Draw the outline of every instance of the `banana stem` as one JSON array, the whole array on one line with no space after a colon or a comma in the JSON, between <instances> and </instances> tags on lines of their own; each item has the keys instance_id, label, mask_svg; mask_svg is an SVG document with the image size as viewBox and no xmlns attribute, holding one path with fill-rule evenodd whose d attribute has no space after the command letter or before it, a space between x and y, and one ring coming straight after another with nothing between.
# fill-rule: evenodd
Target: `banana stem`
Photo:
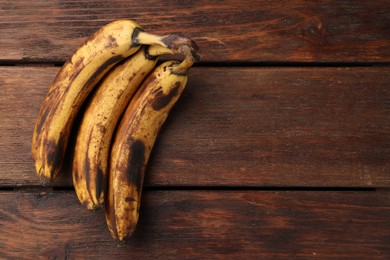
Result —
<instances>
[{"instance_id":1,"label":"banana stem","mask_svg":"<svg viewBox=\"0 0 390 260\"><path fill-rule=\"evenodd\" d=\"M149 52L152 56L155 56L168 53L175 54L179 54L184 56L184 60L177 66L171 71L174 73L186 73L189 68L197 61L200 60L200 56L198 52L199 49L195 42L179 33L170 34L165 36L160 36L144 32L140 30L136 36L137 43L142 44L151 45ZM169 53L167 49L171 50Z\"/></svg>"},{"instance_id":2,"label":"banana stem","mask_svg":"<svg viewBox=\"0 0 390 260\"><path fill-rule=\"evenodd\" d=\"M149 55L154 56L159 56L165 54L173 54L173 50L170 49L166 47L159 45L151 45L148 50Z\"/></svg>"},{"instance_id":3,"label":"banana stem","mask_svg":"<svg viewBox=\"0 0 390 260\"><path fill-rule=\"evenodd\" d=\"M164 37L164 36L155 35L155 34L148 33L144 31L139 30L136 36L135 37L137 43L143 45L158 45L162 46L167 47L165 43L162 41Z\"/></svg>"},{"instance_id":4,"label":"banana stem","mask_svg":"<svg viewBox=\"0 0 390 260\"><path fill-rule=\"evenodd\" d=\"M177 74L185 74L187 73L189 68L193 65L195 61L194 57L190 54L188 54L183 61L172 69L172 73Z\"/></svg>"}]
</instances>

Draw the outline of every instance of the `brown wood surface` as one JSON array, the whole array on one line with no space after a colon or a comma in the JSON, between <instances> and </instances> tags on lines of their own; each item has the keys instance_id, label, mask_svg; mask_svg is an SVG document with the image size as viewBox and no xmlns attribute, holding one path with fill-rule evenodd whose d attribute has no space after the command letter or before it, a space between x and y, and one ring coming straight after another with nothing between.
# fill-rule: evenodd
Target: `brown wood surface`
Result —
<instances>
[{"instance_id":1,"label":"brown wood surface","mask_svg":"<svg viewBox=\"0 0 390 260\"><path fill-rule=\"evenodd\" d=\"M102 211L89 212L80 206L74 192L0 192L0 255L8 259L12 258L78 259L91 258L113 259L134 257L138 259L205 259L257 259L261 257L318 257L322 260L326 257L361 259L390 259L390 195L389 191L375 192L311 192L217 191L145 191L141 211L141 217L133 237L124 245L119 247L112 241L106 225Z\"/></svg>"},{"instance_id":2,"label":"brown wood surface","mask_svg":"<svg viewBox=\"0 0 390 260\"><path fill-rule=\"evenodd\" d=\"M390 1L337 0L247 1L150 1L132 0L12 1L0 0L0 259L268 259L281 258L390 259L390 60ZM70 152L66 166L54 184L44 188L35 176L30 150L33 127L36 116L51 82L62 64L87 36L109 21L124 18L135 19L149 32L164 34L181 31L199 43L203 62L192 69L187 88L162 129L148 166L139 224L134 235L125 245L119 246L110 237L102 211L89 212L80 205L73 189L70 174Z\"/></svg>"},{"instance_id":3,"label":"brown wood surface","mask_svg":"<svg viewBox=\"0 0 390 260\"><path fill-rule=\"evenodd\" d=\"M388 86L390 79L390 68L310 68L225 68L193 68L187 88L162 130L152 155L145 185L194 186L279 186L368 187L390 187L390 90ZM59 69L52 67L37 68L19 67L1 67L0 72L0 83L3 91L0 97L0 170L1 174L0 185L14 186L21 185L41 185L35 175L30 153L31 136L36 115L50 83ZM66 167L54 185L58 186L71 185L70 167Z\"/></svg>"},{"instance_id":4,"label":"brown wood surface","mask_svg":"<svg viewBox=\"0 0 390 260\"><path fill-rule=\"evenodd\" d=\"M28 62L33 61L64 61L86 37L103 25L113 20L126 18L137 20L147 31L162 34L181 31L198 42L201 48L204 61L312 62L390 62L390 2L386 0L367 1L363 0L332 0L322 1L292 0L274 1L262 0L246 2L236 0L220 1L147 1L139 0L125 1L121 0L99 1L82 0L68 1L23 0L13 1L1 0L0 5L0 60Z\"/></svg>"}]
</instances>

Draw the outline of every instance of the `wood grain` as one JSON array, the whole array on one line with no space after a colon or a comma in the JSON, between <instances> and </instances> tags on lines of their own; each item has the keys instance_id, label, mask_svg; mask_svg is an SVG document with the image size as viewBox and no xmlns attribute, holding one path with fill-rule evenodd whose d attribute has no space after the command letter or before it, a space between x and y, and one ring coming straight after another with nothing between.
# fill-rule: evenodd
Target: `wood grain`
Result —
<instances>
[{"instance_id":1,"label":"wood grain","mask_svg":"<svg viewBox=\"0 0 390 260\"><path fill-rule=\"evenodd\" d=\"M133 237L125 245L118 247L112 240L105 224L103 211L89 212L80 206L74 192L0 192L0 255L5 258L29 259L38 257L48 259L123 258L197 259L201 257L223 259L227 257L253 259L260 257L325 257L371 259L385 259L390 257L390 192L285 192L227 191L149 191L144 194L139 223Z\"/></svg>"},{"instance_id":2,"label":"wood grain","mask_svg":"<svg viewBox=\"0 0 390 260\"><path fill-rule=\"evenodd\" d=\"M390 79L390 67L325 68L321 67L235 68L214 68L196 68L192 70L188 86L163 128L151 157L146 179L146 186L245 186L268 187L280 186L317 187L390 187L390 90L388 86ZM30 153L30 145L34 121L47 90L58 69L54 67L0 67L0 84L2 93L0 97L0 186L41 185L35 175ZM58 186L71 186L70 169L68 165L53 185Z\"/></svg>"},{"instance_id":3,"label":"wood grain","mask_svg":"<svg viewBox=\"0 0 390 260\"><path fill-rule=\"evenodd\" d=\"M125 1L120 0L100 1L79 0L69 1L22 0L18 1L9 1L1 0L0 5L0 60L11 62L50 61L64 62L83 40L103 25L113 20L127 18L137 20L147 31L162 34L180 31L198 42L201 48L204 61L219 61L303 62L390 62L390 6L388 0L365 1L361 0L331 0L325 1L287 0L277 1L259 0L246 3L238 0L218 1L143 1L139 0Z\"/></svg>"}]
</instances>

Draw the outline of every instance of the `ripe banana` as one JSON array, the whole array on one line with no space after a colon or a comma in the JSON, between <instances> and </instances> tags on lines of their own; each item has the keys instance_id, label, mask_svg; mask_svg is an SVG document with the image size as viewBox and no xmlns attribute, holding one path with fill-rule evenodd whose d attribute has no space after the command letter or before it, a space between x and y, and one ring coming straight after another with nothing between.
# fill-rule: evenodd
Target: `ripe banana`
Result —
<instances>
[{"instance_id":1,"label":"ripe banana","mask_svg":"<svg viewBox=\"0 0 390 260\"><path fill-rule=\"evenodd\" d=\"M75 117L82 105L84 101L95 85L111 67L121 60L133 54L139 49L141 44L159 45L167 47L173 45L176 39L175 35L159 36L144 32L140 25L133 21L129 20L119 20L108 24L96 32L79 47L68 61L64 65L55 78L43 103L35 125L32 141L32 156L35 162L35 166L37 174L44 182L48 181L53 181L61 168L70 133Z\"/></svg>"},{"instance_id":2,"label":"ripe banana","mask_svg":"<svg viewBox=\"0 0 390 260\"><path fill-rule=\"evenodd\" d=\"M81 203L89 209L94 209L100 206L104 201L104 194L106 189L109 155L112 136L115 128L120 118L133 95L142 82L155 67L157 60L157 55L166 54L171 54L173 50L156 45L151 46L144 46L135 54L113 68L102 80L97 89L93 94L85 110L80 126L78 130L74 154L73 169L73 181L76 193Z\"/></svg>"},{"instance_id":3,"label":"ripe banana","mask_svg":"<svg viewBox=\"0 0 390 260\"><path fill-rule=\"evenodd\" d=\"M194 60L188 55L187 58L181 63L170 61L164 63L157 67L143 83L130 102L119 124L112 146L109 169L109 181L105 205L105 212L107 225L113 237L121 241L132 234L136 226L138 220L141 194L145 170L149 157L159 131L162 125L165 121L171 109L178 99L182 92L187 82L188 74L188 69L192 64Z\"/></svg>"}]
</instances>

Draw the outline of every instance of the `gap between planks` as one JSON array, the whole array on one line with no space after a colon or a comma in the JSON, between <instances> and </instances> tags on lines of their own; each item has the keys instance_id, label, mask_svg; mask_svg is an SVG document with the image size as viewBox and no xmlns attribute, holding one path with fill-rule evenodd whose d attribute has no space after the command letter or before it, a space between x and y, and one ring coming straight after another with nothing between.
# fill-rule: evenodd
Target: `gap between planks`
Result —
<instances>
[{"instance_id":1,"label":"gap between planks","mask_svg":"<svg viewBox=\"0 0 390 260\"><path fill-rule=\"evenodd\" d=\"M279 61L281 62L267 61L226 61L222 62L206 61L201 61L194 64L193 67L374 67L386 67L390 66L390 62L331 62L327 61L323 62L287 62ZM37 60L29 61L14 61L0 60L0 66L4 66L37 67L62 67L66 61L44 61ZM162 63L168 59L163 59L159 61Z\"/></svg>"},{"instance_id":2,"label":"gap between planks","mask_svg":"<svg viewBox=\"0 0 390 260\"><path fill-rule=\"evenodd\" d=\"M315 192L322 191L327 191L331 192L342 191L360 191L364 192L373 191L379 191L390 190L386 188L366 187L300 187L296 186L288 187L278 187L236 186L144 186L143 189L145 191L306 191L304 192L311 191ZM3 186L5 187L0 187L0 191L21 192L39 192L62 191L74 191L74 186L59 186L55 187L45 186L27 186L11 187Z\"/></svg>"}]
</instances>

